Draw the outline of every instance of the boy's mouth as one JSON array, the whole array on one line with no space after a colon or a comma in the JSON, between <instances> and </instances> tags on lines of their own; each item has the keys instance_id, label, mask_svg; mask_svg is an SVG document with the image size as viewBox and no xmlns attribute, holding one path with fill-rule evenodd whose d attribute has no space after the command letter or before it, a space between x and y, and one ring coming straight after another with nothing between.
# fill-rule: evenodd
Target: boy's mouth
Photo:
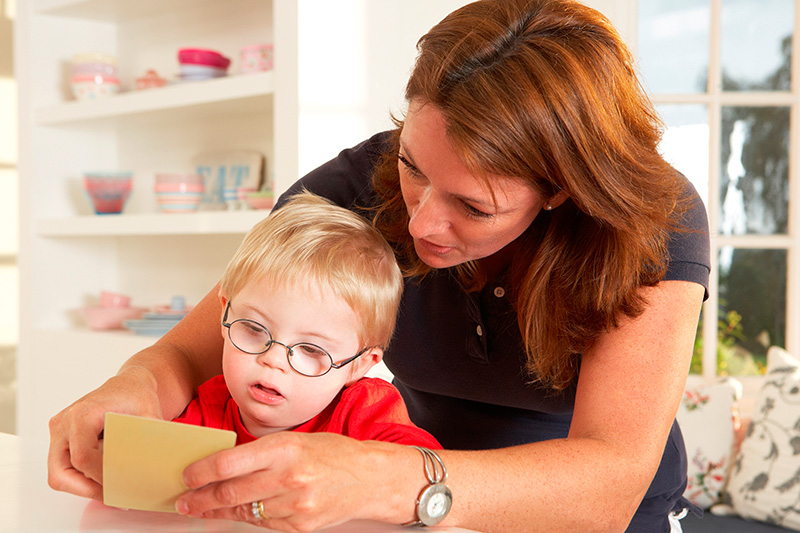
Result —
<instances>
[{"instance_id":1,"label":"boy's mouth","mask_svg":"<svg viewBox=\"0 0 800 533\"><path fill-rule=\"evenodd\" d=\"M262 391L263 391L268 394L276 396L281 396L281 395L276 389L267 387L261 384L257 383L256 382L255 387Z\"/></svg>"},{"instance_id":2,"label":"boy's mouth","mask_svg":"<svg viewBox=\"0 0 800 533\"><path fill-rule=\"evenodd\" d=\"M284 401L285 401L285 397L275 388L259 383L254 383L250 388L250 394L257 402L269 405L275 405Z\"/></svg>"}]
</instances>

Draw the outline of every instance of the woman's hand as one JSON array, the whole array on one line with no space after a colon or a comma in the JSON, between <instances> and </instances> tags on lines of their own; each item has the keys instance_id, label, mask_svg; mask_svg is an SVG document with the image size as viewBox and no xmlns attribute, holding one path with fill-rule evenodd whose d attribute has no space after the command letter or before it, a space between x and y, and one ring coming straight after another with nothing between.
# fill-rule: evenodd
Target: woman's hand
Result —
<instances>
[{"instance_id":1,"label":"woman's hand","mask_svg":"<svg viewBox=\"0 0 800 533\"><path fill-rule=\"evenodd\" d=\"M252 523L283 531L312 531L356 519L370 519L399 523L413 519L413 501L424 481L419 453L410 447L373 441L363 442L339 435L327 433L308 434L281 432L215 454L190 465L184 472L184 481L192 490L181 496L175 505L179 513L208 518L225 518ZM253 515L252 502L262 501L265 520L257 520Z\"/></svg>"},{"instance_id":2,"label":"woman's hand","mask_svg":"<svg viewBox=\"0 0 800 533\"><path fill-rule=\"evenodd\" d=\"M161 410L154 379L148 371L137 367L130 367L110 379L98 389L81 398L52 418L49 424L51 441L48 456L48 482L51 488L102 501L102 452L100 436L104 426L105 413L110 411L162 419Z\"/></svg>"}]
</instances>

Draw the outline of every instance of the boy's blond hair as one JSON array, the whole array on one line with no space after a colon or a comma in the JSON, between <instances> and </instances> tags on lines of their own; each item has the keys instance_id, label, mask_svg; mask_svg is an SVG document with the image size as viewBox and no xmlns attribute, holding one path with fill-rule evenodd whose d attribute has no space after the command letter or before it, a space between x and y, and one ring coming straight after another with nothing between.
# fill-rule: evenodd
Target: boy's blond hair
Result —
<instances>
[{"instance_id":1,"label":"boy's blond hair","mask_svg":"<svg viewBox=\"0 0 800 533\"><path fill-rule=\"evenodd\" d=\"M362 347L386 347L391 339L403 286L402 276L392 250L384 238L368 221L351 211L334 205L327 200L304 190L292 197L283 207L255 225L248 233L227 267L221 281L220 292L230 300L248 283L263 281L271 285L282 287L295 283L315 283L328 285L337 297L342 298L353 310L359 322L357 334Z\"/></svg>"}]
</instances>

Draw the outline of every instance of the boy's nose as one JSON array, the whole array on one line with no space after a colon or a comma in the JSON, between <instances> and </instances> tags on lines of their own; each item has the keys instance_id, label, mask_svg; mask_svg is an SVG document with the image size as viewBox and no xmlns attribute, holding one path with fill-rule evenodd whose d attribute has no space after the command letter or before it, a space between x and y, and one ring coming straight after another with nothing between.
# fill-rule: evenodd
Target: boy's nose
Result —
<instances>
[{"instance_id":1,"label":"boy's nose","mask_svg":"<svg viewBox=\"0 0 800 533\"><path fill-rule=\"evenodd\" d=\"M256 360L259 365L266 366L275 367L284 369L288 368L288 356L289 348L285 345L276 341L272 341L265 352L257 355Z\"/></svg>"}]
</instances>

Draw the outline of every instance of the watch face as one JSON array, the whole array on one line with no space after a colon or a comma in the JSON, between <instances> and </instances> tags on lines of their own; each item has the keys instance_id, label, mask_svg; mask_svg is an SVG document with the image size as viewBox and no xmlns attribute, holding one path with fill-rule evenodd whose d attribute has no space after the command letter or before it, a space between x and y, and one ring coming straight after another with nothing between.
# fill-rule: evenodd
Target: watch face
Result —
<instances>
[{"instance_id":1,"label":"watch face","mask_svg":"<svg viewBox=\"0 0 800 533\"><path fill-rule=\"evenodd\" d=\"M450 489L442 483L431 485L425 489L419 497L418 514L419 520L426 525L434 525L441 521L448 513L452 504L452 495Z\"/></svg>"}]
</instances>

